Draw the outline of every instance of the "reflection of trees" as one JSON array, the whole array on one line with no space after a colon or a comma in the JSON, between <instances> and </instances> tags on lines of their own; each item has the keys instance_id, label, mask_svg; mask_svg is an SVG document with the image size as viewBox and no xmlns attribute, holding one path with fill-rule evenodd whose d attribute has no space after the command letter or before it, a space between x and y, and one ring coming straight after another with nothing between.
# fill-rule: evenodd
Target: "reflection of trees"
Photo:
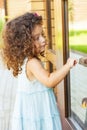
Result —
<instances>
[{"instance_id":1,"label":"reflection of trees","mask_svg":"<svg viewBox=\"0 0 87 130\"><path fill-rule=\"evenodd\" d=\"M72 23L73 21L73 9L74 3L73 5L73 0L69 0L68 5L69 17L69 19Z\"/></svg>"}]
</instances>

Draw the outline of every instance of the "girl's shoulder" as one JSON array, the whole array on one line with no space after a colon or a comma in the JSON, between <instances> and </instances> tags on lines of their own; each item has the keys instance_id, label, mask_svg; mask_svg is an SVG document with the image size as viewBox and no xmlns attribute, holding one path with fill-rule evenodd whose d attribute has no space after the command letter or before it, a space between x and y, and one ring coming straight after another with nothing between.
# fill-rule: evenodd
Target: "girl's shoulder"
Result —
<instances>
[{"instance_id":1,"label":"girl's shoulder","mask_svg":"<svg viewBox=\"0 0 87 130\"><path fill-rule=\"evenodd\" d=\"M42 69L41 61L36 58L31 58L33 59L30 59L27 61L26 70L27 77L32 80L37 79L35 77L39 71L40 69L41 67Z\"/></svg>"},{"instance_id":2,"label":"girl's shoulder","mask_svg":"<svg viewBox=\"0 0 87 130\"><path fill-rule=\"evenodd\" d=\"M33 59L29 59L27 62L28 65L31 66L35 66L36 64L36 66L42 63L41 62L40 60L36 58L31 58Z\"/></svg>"}]
</instances>

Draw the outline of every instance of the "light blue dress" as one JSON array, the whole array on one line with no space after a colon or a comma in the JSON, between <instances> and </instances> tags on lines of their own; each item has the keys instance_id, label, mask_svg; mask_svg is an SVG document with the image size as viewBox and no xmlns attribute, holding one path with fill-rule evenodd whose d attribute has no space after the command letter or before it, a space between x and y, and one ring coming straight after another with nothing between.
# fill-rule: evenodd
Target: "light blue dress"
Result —
<instances>
[{"instance_id":1,"label":"light blue dress","mask_svg":"<svg viewBox=\"0 0 87 130\"><path fill-rule=\"evenodd\" d=\"M62 130L60 116L57 105L54 93L52 88L49 88L45 86L37 80L31 81L27 78L26 73L26 69L25 71L26 65L26 63L25 63L22 68L23 69L22 74L19 75L18 82L18 89L17 93L16 98L12 120L11 119L12 126L11 130Z\"/></svg>"}]
</instances>

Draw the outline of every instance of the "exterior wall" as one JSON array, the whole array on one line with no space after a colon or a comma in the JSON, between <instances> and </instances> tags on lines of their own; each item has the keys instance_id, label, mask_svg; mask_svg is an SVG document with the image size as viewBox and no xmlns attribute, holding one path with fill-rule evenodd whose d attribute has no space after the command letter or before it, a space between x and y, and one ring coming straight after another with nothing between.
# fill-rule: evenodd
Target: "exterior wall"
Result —
<instances>
[{"instance_id":1,"label":"exterior wall","mask_svg":"<svg viewBox=\"0 0 87 130\"><path fill-rule=\"evenodd\" d=\"M12 18L22 14L27 11L27 2L24 0L20 1L22 0L7 0L7 12L10 19L12 19Z\"/></svg>"}]
</instances>

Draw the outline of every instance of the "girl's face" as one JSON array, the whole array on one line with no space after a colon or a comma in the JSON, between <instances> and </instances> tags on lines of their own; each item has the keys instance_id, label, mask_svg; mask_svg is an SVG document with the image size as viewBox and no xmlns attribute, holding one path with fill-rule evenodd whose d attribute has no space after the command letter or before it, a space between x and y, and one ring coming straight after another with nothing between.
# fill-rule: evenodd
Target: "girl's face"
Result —
<instances>
[{"instance_id":1,"label":"girl's face","mask_svg":"<svg viewBox=\"0 0 87 130\"><path fill-rule=\"evenodd\" d=\"M45 47L47 44L45 39L42 35L42 33L43 29L41 25L36 25L33 31L32 32L32 36L34 40L34 46L35 52L36 54L40 54L43 55L45 50Z\"/></svg>"}]
</instances>

